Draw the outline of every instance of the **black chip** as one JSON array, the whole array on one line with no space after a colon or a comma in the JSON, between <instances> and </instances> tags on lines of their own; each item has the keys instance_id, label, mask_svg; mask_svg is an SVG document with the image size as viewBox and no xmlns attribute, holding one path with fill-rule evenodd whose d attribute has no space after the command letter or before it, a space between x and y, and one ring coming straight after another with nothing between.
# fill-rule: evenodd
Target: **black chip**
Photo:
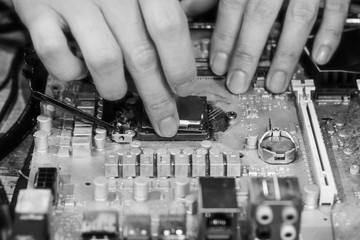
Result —
<instances>
[{"instance_id":1,"label":"black chip","mask_svg":"<svg viewBox=\"0 0 360 240\"><path fill-rule=\"evenodd\" d=\"M199 181L201 191L202 207L204 209L237 209L236 191L235 182L234 178L200 178Z\"/></svg>"},{"instance_id":2,"label":"black chip","mask_svg":"<svg viewBox=\"0 0 360 240\"><path fill-rule=\"evenodd\" d=\"M180 124L178 133L172 138L163 138L157 135L154 130L146 114L144 109L142 113L141 125L138 132L137 140L150 141L172 140L179 141L199 141L207 139L210 137L210 131L208 117L208 111L207 102L205 97L191 96L186 97L180 97L176 99L177 107L178 108Z\"/></svg>"}]
</instances>

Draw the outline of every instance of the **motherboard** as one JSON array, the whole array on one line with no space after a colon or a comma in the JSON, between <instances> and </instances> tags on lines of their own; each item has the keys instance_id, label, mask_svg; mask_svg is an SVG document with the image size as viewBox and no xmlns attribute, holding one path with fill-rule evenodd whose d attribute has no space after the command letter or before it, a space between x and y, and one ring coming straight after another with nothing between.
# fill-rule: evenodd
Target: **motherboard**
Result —
<instances>
[{"instance_id":1,"label":"motherboard","mask_svg":"<svg viewBox=\"0 0 360 240\"><path fill-rule=\"evenodd\" d=\"M314 82L300 64L294 75L288 90L281 94L273 95L264 88L266 75L276 43L268 41L250 90L244 95L231 95L224 86L225 77L213 75L208 64L210 31L198 31L192 31L198 73L193 96L176 99L180 121L179 133L171 139L159 137L150 124L136 90L131 88L124 98L115 102L106 101L97 93L90 77L81 81L64 83L48 76L45 93L50 97L88 114L111 125L111 129L83 119L72 112L45 101L41 102L41 113L37 118L38 126L34 134L34 142L27 188L20 190L17 201L13 226L13 235L16 240L21 238L65 240L70 239L190 239L266 239L270 240L325 239L356 239L359 233L360 213L359 143L360 131L360 99L358 93L329 94L325 92L318 93ZM207 26L195 26L206 30Z\"/></svg>"}]
</instances>

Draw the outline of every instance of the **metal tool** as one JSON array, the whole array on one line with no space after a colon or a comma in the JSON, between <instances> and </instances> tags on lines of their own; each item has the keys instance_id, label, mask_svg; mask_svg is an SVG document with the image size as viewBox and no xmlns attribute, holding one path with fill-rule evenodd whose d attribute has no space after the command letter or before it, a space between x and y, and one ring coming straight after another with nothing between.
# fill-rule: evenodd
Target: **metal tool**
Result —
<instances>
[{"instance_id":1,"label":"metal tool","mask_svg":"<svg viewBox=\"0 0 360 240\"><path fill-rule=\"evenodd\" d=\"M64 110L69 112L75 116L99 126L103 127L108 130L116 130L116 127L109 123L95 117L76 108L64 103L49 96L45 94L35 90L32 87L31 80L29 80L29 86L33 97L39 100L47 102L56 106Z\"/></svg>"}]
</instances>

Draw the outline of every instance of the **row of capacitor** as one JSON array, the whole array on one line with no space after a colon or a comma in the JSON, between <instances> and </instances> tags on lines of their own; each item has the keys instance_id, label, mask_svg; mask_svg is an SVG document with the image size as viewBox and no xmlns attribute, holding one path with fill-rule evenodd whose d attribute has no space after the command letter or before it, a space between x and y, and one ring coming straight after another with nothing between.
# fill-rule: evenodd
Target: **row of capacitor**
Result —
<instances>
[{"instance_id":1,"label":"row of capacitor","mask_svg":"<svg viewBox=\"0 0 360 240\"><path fill-rule=\"evenodd\" d=\"M226 150L220 151L220 149L215 147L209 148L202 147L195 149L188 147L183 149L175 148L170 149L162 148L155 150L151 148L133 148L129 149L125 148L119 149L117 152L109 151L105 153L105 177L118 177L123 178L140 176L151 177L194 177L209 176L218 177L222 176L235 177L241 175L241 168L240 159L243 155L239 151Z\"/></svg>"}]
</instances>

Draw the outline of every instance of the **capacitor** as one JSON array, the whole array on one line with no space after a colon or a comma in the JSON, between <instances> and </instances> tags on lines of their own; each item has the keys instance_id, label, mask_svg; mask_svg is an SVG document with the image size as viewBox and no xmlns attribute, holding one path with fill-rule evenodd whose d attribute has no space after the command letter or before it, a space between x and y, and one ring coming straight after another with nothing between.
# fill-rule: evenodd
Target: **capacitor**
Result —
<instances>
[{"instance_id":1,"label":"capacitor","mask_svg":"<svg viewBox=\"0 0 360 240\"><path fill-rule=\"evenodd\" d=\"M309 185L305 185L303 189L303 202L304 206L308 209L313 209L317 208L320 191L318 186L314 184L307 184Z\"/></svg>"},{"instance_id":2,"label":"capacitor","mask_svg":"<svg viewBox=\"0 0 360 240\"><path fill-rule=\"evenodd\" d=\"M158 159L161 159L161 156L166 155L168 153L167 149L163 148L160 148L156 151Z\"/></svg>"},{"instance_id":3,"label":"capacitor","mask_svg":"<svg viewBox=\"0 0 360 240\"><path fill-rule=\"evenodd\" d=\"M354 149L350 147L345 148L343 150L344 154L348 155L352 155L354 153Z\"/></svg>"},{"instance_id":4,"label":"capacitor","mask_svg":"<svg viewBox=\"0 0 360 240\"><path fill-rule=\"evenodd\" d=\"M175 197L178 198L182 198L186 197L189 193L190 189L190 182L188 178L176 178L175 185Z\"/></svg>"},{"instance_id":5,"label":"capacitor","mask_svg":"<svg viewBox=\"0 0 360 240\"><path fill-rule=\"evenodd\" d=\"M174 149L169 149L170 157L170 173L173 177L175 174L175 167L174 169L176 159L178 158L181 152L180 149L176 148L172 148Z\"/></svg>"},{"instance_id":6,"label":"capacitor","mask_svg":"<svg viewBox=\"0 0 360 240\"><path fill-rule=\"evenodd\" d=\"M172 162L173 163L174 163L176 158L180 155L181 152L180 149L176 148L172 148L174 149L169 149L170 157L170 158Z\"/></svg>"},{"instance_id":7,"label":"capacitor","mask_svg":"<svg viewBox=\"0 0 360 240\"><path fill-rule=\"evenodd\" d=\"M201 42L201 50L204 51L209 51L210 39L206 38L202 38L200 44Z\"/></svg>"},{"instance_id":8,"label":"capacitor","mask_svg":"<svg viewBox=\"0 0 360 240\"><path fill-rule=\"evenodd\" d=\"M150 148L147 148L143 149L143 154L149 157L153 158L154 152L154 150Z\"/></svg>"},{"instance_id":9,"label":"capacitor","mask_svg":"<svg viewBox=\"0 0 360 240\"><path fill-rule=\"evenodd\" d=\"M186 213L190 215L194 215L197 214L198 205L197 198L195 195L189 195L185 197L185 203L186 209Z\"/></svg>"},{"instance_id":10,"label":"capacitor","mask_svg":"<svg viewBox=\"0 0 360 240\"><path fill-rule=\"evenodd\" d=\"M208 152L205 148L200 148L196 150L196 154L198 158L204 158L205 156Z\"/></svg>"},{"instance_id":11,"label":"capacitor","mask_svg":"<svg viewBox=\"0 0 360 240\"><path fill-rule=\"evenodd\" d=\"M141 154L141 150L137 148L133 148L131 149L130 150L130 154L132 154L136 156L139 156Z\"/></svg>"},{"instance_id":12,"label":"capacitor","mask_svg":"<svg viewBox=\"0 0 360 240\"><path fill-rule=\"evenodd\" d=\"M200 148L196 150L196 154L193 155L192 170L192 175L193 177L197 177L206 176L207 172L207 164L206 157L208 153L208 150L204 148Z\"/></svg>"},{"instance_id":13,"label":"capacitor","mask_svg":"<svg viewBox=\"0 0 360 240\"><path fill-rule=\"evenodd\" d=\"M133 140L130 144L131 147L134 148L140 148L141 146L141 142L136 140L134 142Z\"/></svg>"},{"instance_id":14,"label":"capacitor","mask_svg":"<svg viewBox=\"0 0 360 240\"><path fill-rule=\"evenodd\" d=\"M134 180L134 190L133 194L134 200L139 201L145 201L148 199L149 187L149 179L145 177L139 176L141 177L136 177Z\"/></svg>"},{"instance_id":15,"label":"capacitor","mask_svg":"<svg viewBox=\"0 0 360 240\"><path fill-rule=\"evenodd\" d=\"M354 164L350 166L350 174L353 175L357 175L359 172L359 166Z\"/></svg>"},{"instance_id":16,"label":"capacitor","mask_svg":"<svg viewBox=\"0 0 360 240\"><path fill-rule=\"evenodd\" d=\"M95 201L106 201L108 198L109 191L108 188L108 183L107 179L103 176L100 176L93 179L94 188L93 189L93 193Z\"/></svg>"},{"instance_id":17,"label":"capacitor","mask_svg":"<svg viewBox=\"0 0 360 240\"><path fill-rule=\"evenodd\" d=\"M143 153L140 158L141 164L141 175L145 174L151 176L153 175L153 171L154 155L154 150L150 148L145 148L144 150L143 148ZM144 173L143 169L144 170L146 169L150 172L145 171Z\"/></svg>"},{"instance_id":18,"label":"capacitor","mask_svg":"<svg viewBox=\"0 0 360 240\"><path fill-rule=\"evenodd\" d=\"M126 134L132 139L133 138L136 136L136 132L133 130L126 130L125 133Z\"/></svg>"},{"instance_id":19,"label":"capacitor","mask_svg":"<svg viewBox=\"0 0 360 240\"><path fill-rule=\"evenodd\" d=\"M206 149L210 149L212 146L212 142L208 140L205 140L201 142L201 147Z\"/></svg>"},{"instance_id":20,"label":"capacitor","mask_svg":"<svg viewBox=\"0 0 360 240\"><path fill-rule=\"evenodd\" d=\"M180 149L176 148L171 148L173 149L169 149L169 151L171 158L175 158L177 156L175 155L179 155L181 153Z\"/></svg>"},{"instance_id":21,"label":"capacitor","mask_svg":"<svg viewBox=\"0 0 360 240\"><path fill-rule=\"evenodd\" d=\"M48 135L50 135L52 130L52 120L49 116L42 114L43 115L39 115L37 118L38 129L43 131L47 132Z\"/></svg>"},{"instance_id":22,"label":"capacitor","mask_svg":"<svg viewBox=\"0 0 360 240\"><path fill-rule=\"evenodd\" d=\"M258 136L257 132L253 131L252 131L247 134L246 147L249 149L256 149L257 146Z\"/></svg>"},{"instance_id":23,"label":"capacitor","mask_svg":"<svg viewBox=\"0 0 360 240\"><path fill-rule=\"evenodd\" d=\"M97 151L101 151L105 149L106 139L107 138L103 136L105 135L98 134L94 136L94 144Z\"/></svg>"},{"instance_id":24,"label":"capacitor","mask_svg":"<svg viewBox=\"0 0 360 240\"><path fill-rule=\"evenodd\" d=\"M117 152L118 157L118 161L119 163L123 163L124 157L125 156L128 154L128 150L126 149L119 149Z\"/></svg>"},{"instance_id":25,"label":"capacitor","mask_svg":"<svg viewBox=\"0 0 360 240\"><path fill-rule=\"evenodd\" d=\"M136 163L139 163L140 162L140 158L141 150L137 148L134 148L130 150L130 154L132 154L135 158Z\"/></svg>"},{"instance_id":26,"label":"capacitor","mask_svg":"<svg viewBox=\"0 0 360 240\"><path fill-rule=\"evenodd\" d=\"M34 136L35 146L35 151L40 152L46 152L48 148L48 133L42 130L38 130L40 131L36 131L33 136Z\"/></svg>"},{"instance_id":27,"label":"capacitor","mask_svg":"<svg viewBox=\"0 0 360 240\"><path fill-rule=\"evenodd\" d=\"M160 177L169 177L171 176L170 161L170 155L167 150L168 149L162 148L161 148L156 151L157 165L157 176Z\"/></svg>"},{"instance_id":28,"label":"capacitor","mask_svg":"<svg viewBox=\"0 0 360 240\"><path fill-rule=\"evenodd\" d=\"M338 133L339 137L346 138L350 137L349 136L349 135L346 129L342 129L344 130L340 130Z\"/></svg>"},{"instance_id":29,"label":"capacitor","mask_svg":"<svg viewBox=\"0 0 360 240\"><path fill-rule=\"evenodd\" d=\"M192 148L188 147L187 147L183 149L183 154L189 156L191 156L194 152L194 150Z\"/></svg>"},{"instance_id":30,"label":"capacitor","mask_svg":"<svg viewBox=\"0 0 360 240\"><path fill-rule=\"evenodd\" d=\"M191 169L193 157L192 157L194 153L194 150L192 148L188 147L187 147L183 149L183 153L186 157L187 155L187 162L188 162L190 167L189 172L190 170L190 176L191 174Z\"/></svg>"},{"instance_id":31,"label":"capacitor","mask_svg":"<svg viewBox=\"0 0 360 240\"><path fill-rule=\"evenodd\" d=\"M55 113L55 107L53 105L49 104L48 104L41 102L41 104L40 105L42 114L43 114L50 117L50 118L54 118L53 117Z\"/></svg>"},{"instance_id":32,"label":"capacitor","mask_svg":"<svg viewBox=\"0 0 360 240\"><path fill-rule=\"evenodd\" d=\"M100 135L104 136L105 140L107 135L106 129L102 128L103 127L99 127L95 129L95 135Z\"/></svg>"},{"instance_id":33,"label":"capacitor","mask_svg":"<svg viewBox=\"0 0 360 240\"><path fill-rule=\"evenodd\" d=\"M211 148L209 151L210 156L216 156L220 155L221 152L220 149L216 148Z\"/></svg>"}]
</instances>

